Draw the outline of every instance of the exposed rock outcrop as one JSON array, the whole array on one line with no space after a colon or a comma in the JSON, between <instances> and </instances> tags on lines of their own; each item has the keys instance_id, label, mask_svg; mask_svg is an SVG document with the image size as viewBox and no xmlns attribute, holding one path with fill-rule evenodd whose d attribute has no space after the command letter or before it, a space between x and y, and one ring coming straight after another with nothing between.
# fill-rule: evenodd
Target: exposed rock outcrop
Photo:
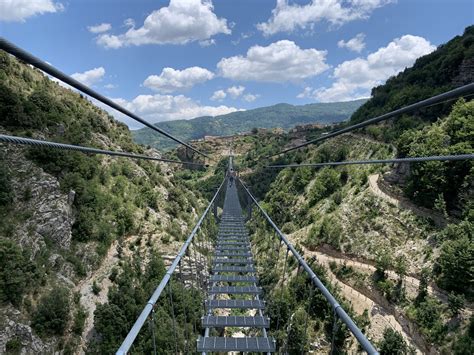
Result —
<instances>
[{"instance_id":1,"label":"exposed rock outcrop","mask_svg":"<svg viewBox=\"0 0 474 355\"><path fill-rule=\"evenodd\" d=\"M71 230L74 220L72 205L75 194L73 190L68 193L61 192L58 179L46 173L30 161L25 159L21 152L22 148L8 147L8 154L4 155L14 173L12 183L15 195L15 205L18 212L26 214L26 220L16 232L21 245L30 247L33 256L47 240L62 249L69 249L71 242Z\"/></svg>"},{"instance_id":2,"label":"exposed rock outcrop","mask_svg":"<svg viewBox=\"0 0 474 355\"><path fill-rule=\"evenodd\" d=\"M54 344L50 342L45 342L35 335L29 325L25 324L19 319L21 313L10 306L3 309L2 319L2 330L0 333L0 354L6 353L7 344L15 340L21 344L20 354L52 354L54 351Z\"/></svg>"}]
</instances>

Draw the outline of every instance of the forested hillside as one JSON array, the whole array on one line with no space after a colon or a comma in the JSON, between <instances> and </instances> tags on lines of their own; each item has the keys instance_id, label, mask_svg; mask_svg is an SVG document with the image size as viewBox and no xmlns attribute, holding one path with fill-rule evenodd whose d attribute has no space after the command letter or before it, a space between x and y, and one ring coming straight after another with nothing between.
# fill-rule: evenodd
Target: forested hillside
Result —
<instances>
[{"instance_id":1,"label":"forested hillside","mask_svg":"<svg viewBox=\"0 0 474 355\"><path fill-rule=\"evenodd\" d=\"M467 354L473 346L472 319L474 249L473 245L474 227L474 166L472 161L419 163L408 165L385 166L375 165L326 168L268 169L269 161L260 157L275 153L292 144L290 135L273 136L269 133L251 140L248 136L234 142L234 148L239 154L238 162L248 184L257 195L264 200L264 207L293 242L298 244L307 257L314 256L324 270L320 272L341 286L342 295L369 312L367 333L376 339L383 353L410 353L409 345L424 353L444 353ZM302 163L413 156L474 153L474 101L469 97L436 106L354 133L344 135L315 146L310 146L274 159L274 163ZM471 26L465 32L431 54L419 59L415 65L373 90L373 97L355 113L348 124L363 120L472 81L473 31ZM292 296L299 288L289 283L286 289L271 289L272 300L283 293L286 307L300 309L299 317L304 318L305 297ZM311 130L306 133L307 140L321 135L322 130ZM317 313L310 314L316 323L323 321ZM319 327L314 327L315 337L324 336ZM381 323L384 314L392 316L392 323L387 319ZM265 265L263 270L275 269L276 265Z\"/></svg>"},{"instance_id":2,"label":"forested hillside","mask_svg":"<svg viewBox=\"0 0 474 355\"><path fill-rule=\"evenodd\" d=\"M184 140L199 139L207 135L216 136L227 136L250 131L254 128L274 128L278 127L287 130L296 126L313 123L324 125L343 121L348 119L355 110L367 100L363 99L353 101L329 103L320 103L297 106L286 104L282 104L245 111L241 111L214 117L200 117L189 120L181 120L160 122L155 125L169 132ZM138 143L158 148L167 149L177 146L173 142L162 138L156 135L147 127L133 132L134 139Z\"/></svg>"},{"instance_id":3,"label":"forested hillside","mask_svg":"<svg viewBox=\"0 0 474 355\"><path fill-rule=\"evenodd\" d=\"M52 353L57 350L67 354L77 353L90 342L89 351L106 349L108 354L114 350L108 345L105 330L112 326L106 312L112 311L123 329L129 329L164 271L162 256L174 255L202 206L200 194L188 189L185 181L178 176L180 167L153 162L89 155L76 152L1 145L0 158L0 353ZM126 151L159 156L158 152L144 149L134 143L128 128L78 94L62 87L38 71L0 51L0 133L30 137L105 149ZM131 300L127 299L128 309L96 308L96 304L107 303L108 298L115 297L123 285L135 292ZM113 347L121 340L115 337ZM188 291L177 290L181 296Z\"/></svg>"}]
</instances>

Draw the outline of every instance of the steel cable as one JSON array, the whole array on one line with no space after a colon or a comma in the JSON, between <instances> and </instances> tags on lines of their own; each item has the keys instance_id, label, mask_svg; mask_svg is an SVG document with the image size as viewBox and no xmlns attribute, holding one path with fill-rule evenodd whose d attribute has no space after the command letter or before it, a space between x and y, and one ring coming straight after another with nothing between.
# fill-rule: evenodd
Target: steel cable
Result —
<instances>
[{"instance_id":1,"label":"steel cable","mask_svg":"<svg viewBox=\"0 0 474 355\"><path fill-rule=\"evenodd\" d=\"M392 159L372 160L347 161L337 162L315 163L290 164L274 165L270 165L265 168L288 168L311 167L340 166L343 165L370 164L385 164L390 163L415 162L440 161L451 161L470 160L474 159L474 154L461 154L457 155L450 155L432 156L418 157L396 158Z\"/></svg>"},{"instance_id":2,"label":"steel cable","mask_svg":"<svg viewBox=\"0 0 474 355\"><path fill-rule=\"evenodd\" d=\"M27 52L4 38L0 36L0 48L18 58L29 64L66 83L80 91L109 106L155 131L205 157L209 158L210 157L183 141L173 136L167 132L161 129L121 106L112 100L102 95L85 85L62 72L51 65Z\"/></svg>"},{"instance_id":3,"label":"steel cable","mask_svg":"<svg viewBox=\"0 0 474 355\"><path fill-rule=\"evenodd\" d=\"M283 154L333 137L358 129L407 113L423 108L430 107L434 105L446 102L453 99L465 96L469 96L474 93L474 83L471 83L452 90L403 107L376 117L364 121L339 130L334 131L299 145L281 151L266 157L269 158Z\"/></svg>"},{"instance_id":4,"label":"steel cable","mask_svg":"<svg viewBox=\"0 0 474 355\"><path fill-rule=\"evenodd\" d=\"M136 159L159 161L169 163L184 164L201 166L205 166L205 164L175 160L160 158L144 155L130 153L128 152L112 151L95 148L81 146L54 142L34 139L14 136L0 134L0 142L21 145L28 145L38 147L44 147L48 148L75 151L86 153L114 156L125 157Z\"/></svg>"}]
</instances>

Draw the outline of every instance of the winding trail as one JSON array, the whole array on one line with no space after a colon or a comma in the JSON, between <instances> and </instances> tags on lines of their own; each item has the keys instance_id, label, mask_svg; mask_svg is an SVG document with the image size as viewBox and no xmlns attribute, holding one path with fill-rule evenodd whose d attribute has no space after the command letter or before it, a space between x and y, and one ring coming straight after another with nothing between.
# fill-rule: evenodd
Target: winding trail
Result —
<instances>
[{"instance_id":1,"label":"winding trail","mask_svg":"<svg viewBox=\"0 0 474 355\"><path fill-rule=\"evenodd\" d=\"M385 328L390 327L401 333L405 340L410 344L415 345L417 354L424 354L420 349L422 347L419 341L406 332L404 328L390 311L350 286L339 280L331 270L329 265L331 261L344 260L338 259L316 251L310 251L306 249L304 251L305 257L315 256L317 261L327 268L329 279L340 289L342 296L348 300L357 314L361 314L367 309L370 320L370 327L368 330L368 337L372 340L379 341L382 337L383 332ZM358 263L362 265L367 264Z\"/></svg>"},{"instance_id":2,"label":"winding trail","mask_svg":"<svg viewBox=\"0 0 474 355\"><path fill-rule=\"evenodd\" d=\"M430 219L434 221L436 225L440 227L444 227L449 221L442 214L432 210L419 206L415 204L405 197L388 194L379 182L380 174L374 174L368 176L369 187L374 194L397 207L401 209L406 209L411 211L418 216L424 218Z\"/></svg>"}]
</instances>

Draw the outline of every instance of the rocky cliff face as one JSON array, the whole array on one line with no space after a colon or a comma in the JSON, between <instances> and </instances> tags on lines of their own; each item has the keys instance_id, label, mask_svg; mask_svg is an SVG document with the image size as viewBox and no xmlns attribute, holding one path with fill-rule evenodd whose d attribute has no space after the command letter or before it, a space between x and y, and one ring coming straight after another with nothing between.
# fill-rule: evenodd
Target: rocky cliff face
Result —
<instances>
[{"instance_id":1,"label":"rocky cliff face","mask_svg":"<svg viewBox=\"0 0 474 355\"><path fill-rule=\"evenodd\" d=\"M23 247L28 247L34 257L37 252L49 242L61 249L69 249L72 235L71 230L74 220L72 205L74 201L75 192L72 190L67 193L61 192L58 179L42 170L32 162L25 159L22 153L23 148L7 147L5 156L10 169L15 172L12 182L14 193L14 208L20 213L28 213L29 217L25 224L20 225L15 234Z\"/></svg>"},{"instance_id":2,"label":"rocky cliff face","mask_svg":"<svg viewBox=\"0 0 474 355\"><path fill-rule=\"evenodd\" d=\"M471 58L463 60L459 68L459 75L457 76L453 79L453 86L457 87L460 86L466 85L471 83L474 82L474 58Z\"/></svg>"}]
</instances>

